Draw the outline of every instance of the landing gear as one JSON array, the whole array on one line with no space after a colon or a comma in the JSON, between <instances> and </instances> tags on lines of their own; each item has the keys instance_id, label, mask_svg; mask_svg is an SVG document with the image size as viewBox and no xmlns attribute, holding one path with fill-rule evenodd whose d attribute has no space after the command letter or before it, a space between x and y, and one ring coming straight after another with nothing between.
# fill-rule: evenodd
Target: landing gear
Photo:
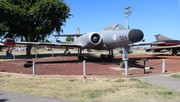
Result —
<instances>
[{"instance_id":1,"label":"landing gear","mask_svg":"<svg viewBox=\"0 0 180 102\"><path fill-rule=\"evenodd\" d=\"M78 59L79 61L83 61L84 60L84 56L82 54L82 48L78 48Z\"/></svg>"},{"instance_id":2,"label":"landing gear","mask_svg":"<svg viewBox=\"0 0 180 102\"><path fill-rule=\"evenodd\" d=\"M105 55L102 54L100 55L101 59L105 59Z\"/></svg>"},{"instance_id":3,"label":"landing gear","mask_svg":"<svg viewBox=\"0 0 180 102\"><path fill-rule=\"evenodd\" d=\"M110 51L109 49L109 52L108 59L112 61L114 59L113 50L112 48Z\"/></svg>"},{"instance_id":4,"label":"landing gear","mask_svg":"<svg viewBox=\"0 0 180 102\"><path fill-rule=\"evenodd\" d=\"M172 49L172 56L178 55L176 54L178 53L176 49Z\"/></svg>"},{"instance_id":5,"label":"landing gear","mask_svg":"<svg viewBox=\"0 0 180 102\"><path fill-rule=\"evenodd\" d=\"M66 49L64 52L64 54L68 55L68 54L72 53L68 50L70 49Z\"/></svg>"},{"instance_id":6,"label":"landing gear","mask_svg":"<svg viewBox=\"0 0 180 102\"><path fill-rule=\"evenodd\" d=\"M125 68L125 74L127 75L128 72L127 72L127 69L128 69L128 60L130 59L128 58L128 46L122 46L122 61L120 62L120 66L121 68ZM127 63L125 64L125 61L127 61ZM126 65L127 64L127 65Z\"/></svg>"},{"instance_id":7,"label":"landing gear","mask_svg":"<svg viewBox=\"0 0 180 102\"><path fill-rule=\"evenodd\" d=\"M109 50L109 55L108 53L107 58L106 55L101 54L101 56L100 56L103 61L105 58L106 58L110 61L112 61L114 58L113 53L113 49Z\"/></svg>"},{"instance_id":8,"label":"landing gear","mask_svg":"<svg viewBox=\"0 0 180 102\"><path fill-rule=\"evenodd\" d=\"M85 56L78 56L78 60L81 61L83 61L84 57Z\"/></svg>"}]
</instances>

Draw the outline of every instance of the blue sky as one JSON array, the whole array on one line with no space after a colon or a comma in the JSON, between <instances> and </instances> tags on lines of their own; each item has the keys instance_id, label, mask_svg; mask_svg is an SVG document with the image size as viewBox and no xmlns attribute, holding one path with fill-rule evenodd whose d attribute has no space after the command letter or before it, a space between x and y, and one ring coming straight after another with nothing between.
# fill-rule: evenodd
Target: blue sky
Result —
<instances>
[{"instance_id":1,"label":"blue sky","mask_svg":"<svg viewBox=\"0 0 180 102\"><path fill-rule=\"evenodd\" d=\"M65 1L69 6L71 8L71 12L70 13L74 16L69 18L65 24L67 25L62 27L62 28L64 32L61 34L66 34L75 33L77 28L79 27L81 31L82 34L89 32L95 31L96 32L100 31L106 27L107 26L113 24L120 24L124 26L125 26L126 22L125 16L124 12L125 12L124 8L128 6L132 6L132 13L129 17L129 25L131 29L135 28L136 29L140 29L144 32L144 36L145 42L151 42L155 40L154 34L161 34L174 39L179 39L180 41L180 9L179 4L180 6L179 0L65 0ZM59 38L60 40L65 41L65 37L63 38Z\"/></svg>"}]
</instances>

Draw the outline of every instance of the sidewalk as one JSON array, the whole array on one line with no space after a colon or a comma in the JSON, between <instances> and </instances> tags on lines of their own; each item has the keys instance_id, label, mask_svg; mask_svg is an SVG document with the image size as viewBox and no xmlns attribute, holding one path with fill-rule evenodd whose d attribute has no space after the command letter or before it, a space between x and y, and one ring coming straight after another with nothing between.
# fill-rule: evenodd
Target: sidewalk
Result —
<instances>
[{"instance_id":1,"label":"sidewalk","mask_svg":"<svg viewBox=\"0 0 180 102\"><path fill-rule=\"evenodd\" d=\"M13 92L8 91L0 90L0 102L73 102L71 101L67 101L55 98L50 98L42 97L30 94L23 93Z\"/></svg>"},{"instance_id":2,"label":"sidewalk","mask_svg":"<svg viewBox=\"0 0 180 102\"><path fill-rule=\"evenodd\" d=\"M172 77L168 74L169 75L166 74L164 75L154 75L148 76L136 77L139 79L146 82L162 86L166 88L167 88L180 92L180 78L176 78Z\"/></svg>"}]
</instances>

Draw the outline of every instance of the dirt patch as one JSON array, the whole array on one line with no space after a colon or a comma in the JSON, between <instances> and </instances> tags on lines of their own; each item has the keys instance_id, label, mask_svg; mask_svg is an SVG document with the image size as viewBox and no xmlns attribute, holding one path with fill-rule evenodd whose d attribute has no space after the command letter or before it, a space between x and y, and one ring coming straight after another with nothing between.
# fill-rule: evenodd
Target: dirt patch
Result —
<instances>
[{"instance_id":1,"label":"dirt patch","mask_svg":"<svg viewBox=\"0 0 180 102\"><path fill-rule=\"evenodd\" d=\"M7 61L0 62L0 72L20 73L25 74L32 74L32 62L36 62L36 74L39 75L83 75L83 62L79 61L78 61L76 56L61 56L59 57L54 57L35 59L26 59ZM147 70L146 71L147 74L156 73L162 73L162 60L165 59L166 65L165 63L166 72L176 72L180 71L180 65L179 60L180 62L180 56L166 56L140 55L129 55L129 67L128 74L131 75L137 75L144 74L144 62L140 59L144 58L148 58L148 60L145 65L151 68ZM87 75L122 75L123 72L124 74L124 69L120 68L119 67L119 63L121 60L121 56L116 56L113 61L103 60L99 58L86 58L86 67Z\"/></svg>"}]
</instances>

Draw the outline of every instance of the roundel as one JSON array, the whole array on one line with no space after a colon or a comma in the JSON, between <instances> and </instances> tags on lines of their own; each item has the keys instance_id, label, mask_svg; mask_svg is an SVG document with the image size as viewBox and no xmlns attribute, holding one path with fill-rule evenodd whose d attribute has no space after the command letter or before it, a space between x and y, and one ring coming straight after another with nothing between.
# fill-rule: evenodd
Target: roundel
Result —
<instances>
[{"instance_id":1,"label":"roundel","mask_svg":"<svg viewBox=\"0 0 180 102\"><path fill-rule=\"evenodd\" d=\"M112 36L113 40L116 40L116 35L115 34Z\"/></svg>"}]
</instances>

